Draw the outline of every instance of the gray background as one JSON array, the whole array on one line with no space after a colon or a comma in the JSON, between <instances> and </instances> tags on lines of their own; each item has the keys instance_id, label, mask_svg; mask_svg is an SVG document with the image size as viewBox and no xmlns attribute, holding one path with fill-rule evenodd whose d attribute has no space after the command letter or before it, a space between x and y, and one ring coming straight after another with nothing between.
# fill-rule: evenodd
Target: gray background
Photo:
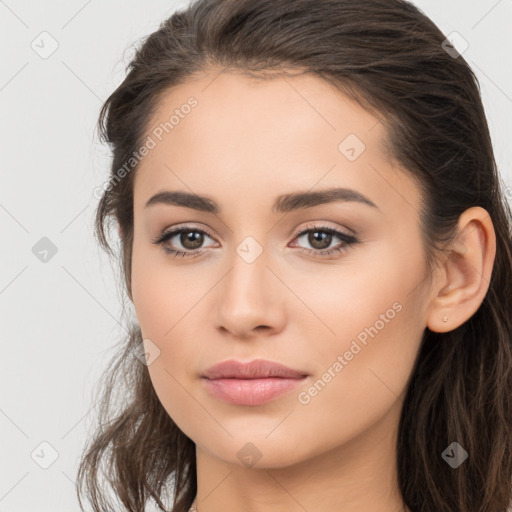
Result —
<instances>
[{"instance_id":1,"label":"gray background","mask_svg":"<svg viewBox=\"0 0 512 512\"><path fill-rule=\"evenodd\" d=\"M2 334L0 366L0 512L36 511L79 511L73 484L78 460L94 416L91 411L93 386L112 353L113 346L124 334L118 282L106 256L99 250L93 237L93 214L98 202L91 192L108 178L108 149L98 144L94 129L101 104L121 81L135 42L157 28L158 24L178 7L186 6L189 1L149 0L142 2L83 0L42 2L13 0L0 1L0 33L2 56L0 71L0 137L2 150L0 196L0 230L2 237L0 276L0 309ZM512 48L512 0L449 0L416 0L416 4L447 34L457 30L470 44L464 55L479 78L499 168L510 198L512 189L512 70L510 52ZM47 237L58 251L44 262L35 255L45 243L41 238ZM52 44L59 44L55 52L44 59Z\"/></svg>"}]
</instances>

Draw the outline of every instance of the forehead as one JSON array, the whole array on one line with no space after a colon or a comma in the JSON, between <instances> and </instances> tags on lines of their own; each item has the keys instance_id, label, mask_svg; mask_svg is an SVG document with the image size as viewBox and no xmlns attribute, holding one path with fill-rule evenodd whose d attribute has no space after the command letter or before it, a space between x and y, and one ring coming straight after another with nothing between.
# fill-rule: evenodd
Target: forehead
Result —
<instances>
[{"instance_id":1,"label":"forehead","mask_svg":"<svg viewBox=\"0 0 512 512\"><path fill-rule=\"evenodd\" d=\"M417 210L420 201L414 181L389 161L383 143L386 132L380 120L362 108L358 103L342 94L326 82L310 74L261 80L239 74L218 72L203 75L179 85L163 95L147 127L146 136L153 140L155 147L142 159L136 174L134 195L137 208L142 208L142 202L163 187L216 196L220 202L237 200L242 204L258 196L270 203L274 196L296 190L309 190L315 187L340 186L361 190L374 201L396 206L399 198Z\"/></svg>"}]
</instances>

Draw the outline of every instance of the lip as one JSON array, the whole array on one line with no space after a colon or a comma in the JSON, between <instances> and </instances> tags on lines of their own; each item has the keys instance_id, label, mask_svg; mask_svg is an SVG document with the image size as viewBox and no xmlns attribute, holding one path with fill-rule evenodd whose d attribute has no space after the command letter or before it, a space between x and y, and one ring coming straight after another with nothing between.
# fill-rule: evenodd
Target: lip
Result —
<instances>
[{"instance_id":1,"label":"lip","mask_svg":"<svg viewBox=\"0 0 512 512\"><path fill-rule=\"evenodd\" d=\"M246 363L231 359L224 361L213 366L204 372L201 376L210 379L224 379L228 378L249 379L267 378L271 377L290 378L299 378L308 376L308 373L300 370L293 369L279 363L262 359L256 359Z\"/></svg>"},{"instance_id":2,"label":"lip","mask_svg":"<svg viewBox=\"0 0 512 512\"><path fill-rule=\"evenodd\" d=\"M297 387L308 378L309 374L303 371L290 368L279 363L258 359L247 363L231 360L225 361L213 366L201 375L206 390L215 397L228 403L240 405L259 405L270 401Z\"/></svg>"}]
</instances>

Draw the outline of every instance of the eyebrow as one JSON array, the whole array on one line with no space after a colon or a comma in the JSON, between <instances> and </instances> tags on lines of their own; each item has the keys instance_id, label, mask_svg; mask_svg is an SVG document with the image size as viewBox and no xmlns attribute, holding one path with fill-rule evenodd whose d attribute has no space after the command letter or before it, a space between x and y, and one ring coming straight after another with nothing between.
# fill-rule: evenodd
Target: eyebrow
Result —
<instances>
[{"instance_id":1,"label":"eyebrow","mask_svg":"<svg viewBox=\"0 0 512 512\"><path fill-rule=\"evenodd\" d=\"M272 207L272 213L287 212L304 209L323 204L327 204L337 202L357 202L378 209L377 205L369 199L360 193L352 189L344 188L332 188L330 189L316 191L298 192L281 195L277 197ZM179 206L210 213L218 214L222 211L218 204L212 199L208 197L181 191L170 191L164 190L152 196L145 204L145 208L158 204Z\"/></svg>"}]
</instances>

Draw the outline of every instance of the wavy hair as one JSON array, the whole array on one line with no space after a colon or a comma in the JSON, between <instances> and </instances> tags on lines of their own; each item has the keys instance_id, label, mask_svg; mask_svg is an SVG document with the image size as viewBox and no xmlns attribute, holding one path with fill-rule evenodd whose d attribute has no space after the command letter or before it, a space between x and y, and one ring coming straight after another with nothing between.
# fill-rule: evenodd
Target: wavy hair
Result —
<instances>
[{"instance_id":1,"label":"wavy hair","mask_svg":"<svg viewBox=\"0 0 512 512\"><path fill-rule=\"evenodd\" d=\"M117 262L130 300L133 232L133 184L137 166L119 178L119 171L142 145L151 118L164 95L175 86L210 70L227 70L266 80L293 72L308 72L328 82L381 120L386 130L385 148L394 161L416 179L422 193L421 228L428 265L432 271L444 243L455 237L458 218L469 207L480 206L490 214L496 234L496 256L487 294L476 313L457 329L439 334L426 328L404 401L399 427L396 458L400 493L411 512L505 512L511 503L512 475L512 215L497 168L477 78L463 57L446 44L446 36L421 10L404 0L196 0L161 23L158 29L141 40L126 70L126 77L102 105L97 127L102 141L110 146L113 155L108 186L104 188L96 210L95 233L100 246ZM143 512L150 498L164 511L187 512L197 492L195 446L168 415L154 392L147 367L132 355L142 341L140 326L133 324L101 379L99 422L82 455L78 471L77 493L82 511L83 486L95 512L112 510L109 492L130 512ZM456 440L470 455L456 470L443 460L441 453ZM120 251L113 251L108 241L109 221L115 221L120 229ZM165 505L167 483L172 487L172 505ZM102 488L100 474L109 484L108 489ZM116 392L123 400L113 399Z\"/></svg>"}]
</instances>

